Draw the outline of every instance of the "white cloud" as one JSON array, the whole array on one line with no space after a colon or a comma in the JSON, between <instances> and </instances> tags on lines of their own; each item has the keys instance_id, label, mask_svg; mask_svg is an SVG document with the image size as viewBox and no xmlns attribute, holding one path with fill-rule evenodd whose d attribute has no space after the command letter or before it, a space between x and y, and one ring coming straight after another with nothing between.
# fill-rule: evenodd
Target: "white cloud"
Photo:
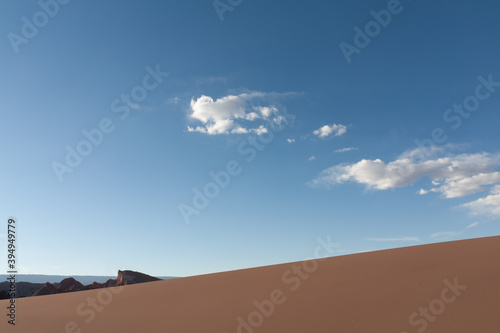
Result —
<instances>
[{"instance_id":1,"label":"white cloud","mask_svg":"<svg viewBox=\"0 0 500 333\"><path fill-rule=\"evenodd\" d=\"M488 215L496 217L500 217L500 194L493 194L465 204L463 206L471 210L474 215Z\"/></svg>"},{"instance_id":2,"label":"white cloud","mask_svg":"<svg viewBox=\"0 0 500 333\"><path fill-rule=\"evenodd\" d=\"M312 161L316 159L316 157L315 156L311 156L309 159L309 161Z\"/></svg>"},{"instance_id":3,"label":"white cloud","mask_svg":"<svg viewBox=\"0 0 500 333\"><path fill-rule=\"evenodd\" d=\"M363 250L357 251L354 253L366 253L370 252L377 251L376 249L366 249L368 250Z\"/></svg>"},{"instance_id":4,"label":"white cloud","mask_svg":"<svg viewBox=\"0 0 500 333\"><path fill-rule=\"evenodd\" d=\"M260 135L268 132L267 128L262 125L260 126L259 127L259 128L252 130L258 135Z\"/></svg>"},{"instance_id":5,"label":"white cloud","mask_svg":"<svg viewBox=\"0 0 500 333\"><path fill-rule=\"evenodd\" d=\"M495 186L491 189L491 194L500 194L500 185L497 185Z\"/></svg>"},{"instance_id":6,"label":"white cloud","mask_svg":"<svg viewBox=\"0 0 500 333\"><path fill-rule=\"evenodd\" d=\"M188 125L188 132L198 132L211 135L224 134L242 134L253 133L260 134L268 132L265 125L271 121L277 124L281 123L283 119L277 106L273 105L262 106L254 104L261 103L269 104L274 100L295 94L293 93L275 93L251 92L237 95L230 95L214 100L212 97L203 95L197 99L192 99L190 103L191 119L202 123L202 126L192 127ZM252 128L248 126L257 120L261 120L260 125Z\"/></svg>"},{"instance_id":7,"label":"white cloud","mask_svg":"<svg viewBox=\"0 0 500 333\"><path fill-rule=\"evenodd\" d=\"M244 118L247 120L252 121L261 117L256 113L254 112L249 112L251 113L246 114Z\"/></svg>"},{"instance_id":8,"label":"white cloud","mask_svg":"<svg viewBox=\"0 0 500 333\"><path fill-rule=\"evenodd\" d=\"M488 190L489 186L491 192L488 196L463 205L475 214L484 214L500 216L500 172L493 171L500 166L500 154L481 153L471 154L447 154L448 147L433 147L429 149L416 149L404 153L394 161L386 163L380 159L371 160L365 159L353 164L343 164L331 167L321 172L309 185L327 187L340 183L353 182L366 185L370 189L385 190L409 186L421 179L427 177L431 179L433 187L429 189L422 189L416 193L423 195L429 192L441 193L444 198L457 198Z\"/></svg>"},{"instance_id":9,"label":"white cloud","mask_svg":"<svg viewBox=\"0 0 500 333\"><path fill-rule=\"evenodd\" d=\"M167 104L178 104L180 100L180 98L178 97L173 97L175 98L170 98L167 102Z\"/></svg>"},{"instance_id":10,"label":"white cloud","mask_svg":"<svg viewBox=\"0 0 500 333\"><path fill-rule=\"evenodd\" d=\"M253 109L257 111L261 114L263 118L268 118L273 114L278 112L278 109L274 106L267 107L265 106L254 106Z\"/></svg>"},{"instance_id":11,"label":"white cloud","mask_svg":"<svg viewBox=\"0 0 500 333\"><path fill-rule=\"evenodd\" d=\"M380 159L370 160L365 159L353 164L345 164L334 166L323 171L309 184L320 186L330 186L334 184L347 182L351 181L366 185L370 188L380 190L384 190L408 186L423 177L429 177L434 180L444 181L450 183L477 174L489 171L492 167L500 165L500 154L491 155L487 153L469 154L465 154L429 159L422 162L416 162L406 153L397 159L387 164Z\"/></svg>"},{"instance_id":12,"label":"white cloud","mask_svg":"<svg viewBox=\"0 0 500 333\"><path fill-rule=\"evenodd\" d=\"M421 242L419 238L417 237L399 237L395 238L368 238L367 240L371 241L382 242Z\"/></svg>"},{"instance_id":13,"label":"white cloud","mask_svg":"<svg viewBox=\"0 0 500 333\"><path fill-rule=\"evenodd\" d=\"M479 222L475 222L467 226L468 229L473 228L479 225Z\"/></svg>"},{"instance_id":14,"label":"white cloud","mask_svg":"<svg viewBox=\"0 0 500 333\"><path fill-rule=\"evenodd\" d=\"M450 198L454 198L461 197L483 191L488 190L483 186L495 184L500 182L500 172L494 172L492 173L482 173L453 181L449 181L444 185L440 186L442 187L432 189L433 192L439 192L443 193L445 197Z\"/></svg>"},{"instance_id":15,"label":"white cloud","mask_svg":"<svg viewBox=\"0 0 500 333\"><path fill-rule=\"evenodd\" d=\"M433 238L446 239L460 234L463 232L448 231L446 232L439 232L431 234L430 237Z\"/></svg>"},{"instance_id":16,"label":"white cloud","mask_svg":"<svg viewBox=\"0 0 500 333\"><path fill-rule=\"evenodd\" d=\"M358 150L358 148L354 147L347 147L349 148L344 148L335 150L334 152L336 153L340 153L356 150Z\"/></svg>"},{"instance_id":17,"label":"white cloud","mask_svg":"<svg viewBox=\"0 0 500 333\"><path fill-rule=\"evenodd\" d=\"M313 131L313 134L321 138L325 138L332 134L336 136L340 136L346 133L348 131L347 130L346 126L339 124L340 125L334 124L332 125L326 125L318 129Z\"/></svg>"},{"instance_id":18,"label":"white cloud","mask_svg":"<svg viewBox=\"0 0 500 333\"><path fill-rule=\"evenodd\" d=\"M288 138L287 141L289 143L295 143L295 139L292 139Z\"/></svg>"}]
</instances>

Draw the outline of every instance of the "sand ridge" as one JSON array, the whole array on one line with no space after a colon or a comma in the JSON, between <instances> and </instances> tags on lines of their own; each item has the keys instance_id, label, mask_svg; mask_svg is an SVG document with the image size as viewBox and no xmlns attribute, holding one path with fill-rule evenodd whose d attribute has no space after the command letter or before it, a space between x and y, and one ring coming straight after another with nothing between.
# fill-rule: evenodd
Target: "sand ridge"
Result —
<instances>
[{"instance_id":1,"label":"sand ridge","mask_svg":"<svg viewBox=\"0 0 500 333\"><path fill-rule=\"evenodd\" d=\"M308 332L322 333L349 332L411 333L416 332L457 333L465 332L498 333L500 329L500 237L483 238L418 246L335 257L319 260L291 263L111 288L21 299L17 300L18 316L15 328L7 324L5 314L0 325L2 332L70 333L93 332L203 332L207 333ZM0 301L4 313L8 300Z\"/></svg>"}]
</instances>

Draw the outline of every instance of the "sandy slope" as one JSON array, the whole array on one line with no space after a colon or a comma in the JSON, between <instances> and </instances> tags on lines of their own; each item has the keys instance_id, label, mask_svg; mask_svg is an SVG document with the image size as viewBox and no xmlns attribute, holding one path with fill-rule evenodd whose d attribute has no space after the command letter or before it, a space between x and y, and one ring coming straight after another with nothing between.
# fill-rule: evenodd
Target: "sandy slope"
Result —
<instances>
[{"instance_id":1,"label":"sandy slope","mask_svg":"<svg viewBox=\"0 0 500 333\"><path fill-rule=\"evenodd\" d=\"M113 288L114 294L97 290L22 299L17 302L17 326L7 325L5 316L7 301L1 301L1 332L57 333L64 332L109 332L234 333L266 332L335 333L398 333L402 332L475 333L500 333L500 236L478 239L444 243L330 258L314 263L294 263L126 286L121 289ZM100 299L94 310L84 302L96 296ZM408 320L412 314L430 306L427 315L415 313L413 327ZM263 307L259 315L254 301L258 301ZM239 327L239 316L247 323ZM248 316L255 328L248 324Z\"/></svg>"}]
</instances>

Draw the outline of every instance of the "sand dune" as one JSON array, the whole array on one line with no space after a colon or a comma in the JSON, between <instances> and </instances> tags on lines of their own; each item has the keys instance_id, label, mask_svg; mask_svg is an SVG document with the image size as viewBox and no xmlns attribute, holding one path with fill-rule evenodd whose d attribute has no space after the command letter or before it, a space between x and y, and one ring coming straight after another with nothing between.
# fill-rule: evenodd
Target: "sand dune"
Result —
<instances>
[{"instance_id":1,"label":"sand dune","mask_svg":"<svg viewBox=\"0 0 500 333\"><path fill-rule=\"evenodd\" d=\"M17 300L17 326L8 325L5 313L8 300L1 301L2 314L0 326L2 332L56 333L67 332L103 332L242 333L260 332L335 333L399 333L403 332L470 333L500 333L500 236L412 247L329 258L320 261L292 263L120 287L22 299Z\"/></svg>"}]
</instances>

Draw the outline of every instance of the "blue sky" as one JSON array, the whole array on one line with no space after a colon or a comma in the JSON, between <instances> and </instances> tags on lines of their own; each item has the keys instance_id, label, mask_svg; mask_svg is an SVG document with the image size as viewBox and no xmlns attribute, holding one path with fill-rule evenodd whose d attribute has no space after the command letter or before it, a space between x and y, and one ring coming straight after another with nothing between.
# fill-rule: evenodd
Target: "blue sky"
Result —
<instances>
[{"instance_id":1,"label":"blue sky","mask_svg":"<svg viewBox=\"0 0 500 333\"><path fill-rule=\"evenodd\" d=\"M301 260L311 256L319 238L329 238L338 245L333 255L500 234L500 150L498 146L500 86L498 2L442 1L437 5L429 1L247 1L217 2L218 11L212 1L71 1L64 4L41 0L51 15L38 13L44 9L36 1L12 2L1 4L0 107L2 115L0 148L4 162L0 165L1 217L15 216L18 221L18 249L20 273L114 275L118 269L132 269L155 275L186 276ZM209 173L227 172L228 162L232 173L221 177L223 188L215 183ZM203 195L207 187L210 197L193 205L197 188ZM68 165L67 148L83 156ZM94 145L81 131L93 134ZM344 54L345 45L354 52Z\"/></svg>"}]
</instances>

